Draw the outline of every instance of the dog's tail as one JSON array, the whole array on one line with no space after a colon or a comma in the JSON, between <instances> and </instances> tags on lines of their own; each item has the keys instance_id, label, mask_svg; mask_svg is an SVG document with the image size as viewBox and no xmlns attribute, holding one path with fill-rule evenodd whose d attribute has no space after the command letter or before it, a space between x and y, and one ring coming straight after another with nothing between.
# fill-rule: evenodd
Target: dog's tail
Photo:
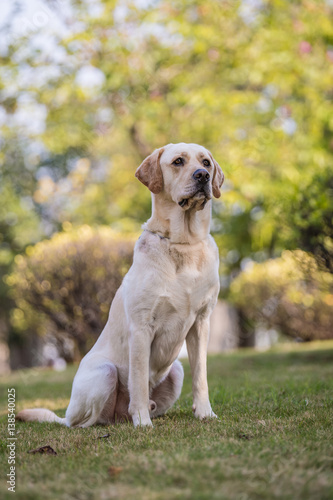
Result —
<instances>
[{"instance_id":1,"label":"dog's tail","mask_svg":"<svg viewBox=\"0 0 333 500\"><path fill-rule=\"evenodd\" d=\"M47 409L41 408L37 408L35 409L28 409L20 411L16 416L16 420L31 422L33 421L42 422L55 422L66 426L66 418L62 418L58 417L55 413Z\"/></svg>"}]
</instances>

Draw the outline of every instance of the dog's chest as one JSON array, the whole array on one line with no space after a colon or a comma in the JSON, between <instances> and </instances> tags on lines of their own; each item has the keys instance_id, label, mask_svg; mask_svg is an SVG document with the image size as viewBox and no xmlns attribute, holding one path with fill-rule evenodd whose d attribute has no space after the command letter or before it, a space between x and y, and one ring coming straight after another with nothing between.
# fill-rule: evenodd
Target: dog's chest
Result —
<instances>
[{"instance_id":1,"label":"dog's chest","mask_svg":"<svg viewBox=\"0 0 333 500\"><path fill-rule=\"evenodd\" d=\"M210 237L194 246L172 245L165 239L161 239L157 236L148 234L140 241L135 254L134 263L123 284L123 295L125 299L125 311L136 330L150 335L151 346L150 365L150 380L152 385L161 378L176 358L189 331L200 315L209 315L215 303L219 288L218 265L218 252L214 240Z\"/></svg>"},{"instance_id":2,"label":"dog's chest","mask_svg":"<svg viewBox=\"0 0 333 500\"><path fill-rule=\"evenodd\" d=\"M161 239L157 236L147 233L138 243L134 257L134 264L123 282L124 288L125 306L126 312L138 329L144 329L148 325L153 336L176 331L182 338L193 323L196 317L207 304L213 302L217 295L219 286L218 267L218 253L216 245L213 239L209 237L195 245L178 245L172 244L166 239Z\"/></svg>"},{"instance_id":3,"label":"dog's chest","mask_svg":"<svg viewBox=\"0 0 333 500\"><path fill-rule=\"evenodd\" d=\"M214 248L207 247L191 252L182 252L175 248L169 249L169 254L164 261L164 280L160 292L156 294L150 317L150 323L157 336L167 334L168 338L173 338L174 331L176 336L182 340L200 312L209 304L215 300L218 290L218 265Z\"/></svg>"},{"instance_id":4,"label":"dog's chest","mask_svg":"<svg viewBox=\"0 0 333 500\"><path fill-rule=\"evenodd\" d=\"M212 308L215 302L218 291L218 283L217 270L213 260L210 266L206 264L199 268L195 265L185 265L172 276L165 280L163 291L155 300L150 316L150 324L153 334L150 363L150 378L153 385L162 377L164 373L177 357L184 341L190 329L200 313Z\"/></svg>"}]
</instances>

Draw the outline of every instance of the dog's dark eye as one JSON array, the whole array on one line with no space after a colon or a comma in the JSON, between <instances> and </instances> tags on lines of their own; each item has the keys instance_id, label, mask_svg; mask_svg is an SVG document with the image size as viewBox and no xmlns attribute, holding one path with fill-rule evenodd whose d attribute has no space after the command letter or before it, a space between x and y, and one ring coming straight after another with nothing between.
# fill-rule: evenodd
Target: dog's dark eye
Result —
<instances>
[{"instance_id":1,"label":"dog's dark eye","mask_svg":"<svg viewBox=\"0 0 333 500\"><path fill-rule=\"evenodd\" d=\"M205 159L203 161L203 165L207 167L210 167L211 165L209 160Z\"/></svg>"},{"instance_id":2,"label":"dog's dark eye","mask_svg":"<svg viewBox=\"0 0 333 500\"><path fill-rule=\"evenodd\" d=\"M184 163L182 158L178 157L180 158L178 158L175 160L174 160L173 164L179 166L184 164L182 163Z\"/></svg>"}]
</instances>

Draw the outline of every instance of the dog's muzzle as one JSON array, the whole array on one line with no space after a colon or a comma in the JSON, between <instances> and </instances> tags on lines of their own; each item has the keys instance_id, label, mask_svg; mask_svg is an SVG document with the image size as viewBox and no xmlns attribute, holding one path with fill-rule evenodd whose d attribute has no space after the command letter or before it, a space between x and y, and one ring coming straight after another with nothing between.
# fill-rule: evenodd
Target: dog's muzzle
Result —
<instances>
[{"instance_id":1,"label":"dog's muzzle","mask_svg":"<svg viewBox=\"0 0 333 500\"><path fill-rule=\"evenodd\" d=\"M184 198L178 203L181 208L184 208L189 205L189 201L192 199L196 199L198 200L203 199L200 209L204 208L205 205L208 200L211 199L211 192L209 187L210 175L205 169L197 169L192 175L192 177L195 182L193 186L193 190L188 197Z\"/></svg>"}]
</instances>

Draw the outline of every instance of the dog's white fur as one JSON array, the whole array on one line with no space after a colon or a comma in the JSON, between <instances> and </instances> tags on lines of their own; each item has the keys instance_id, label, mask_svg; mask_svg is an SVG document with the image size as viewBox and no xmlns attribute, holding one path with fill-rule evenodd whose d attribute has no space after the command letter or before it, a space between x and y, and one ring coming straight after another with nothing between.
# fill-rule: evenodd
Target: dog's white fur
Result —
<instances>
[{"instance_id":1,"label":"dog's white fur","mask_svg":"<svg viewBox=\"0 0 333 500\"><path fill-rule=\"evenodd\" d=\"M53 421L70 426L86 427L98 423L106 424L132 417L134 426L150 426L152 417L163 414L179 397L183 381L183 369L177 357L185 338L187 346L192 375L193 403L194 415L199 418L215 417L209 401L206 367L207 348L210 315L215 305L219 290L218 266L219 262L217 246L209 233L210 226L212 193L218 198L224 175L209 151L200 145L180 143L168 145L157 150L145 160L137 170L136 177L152 191L152 216L144 226L144 230L135 247L133 264L116 294L111 306L108 322L94 346L82 360L73 382L71 398L65 418L59 418L53 412L43 409L22 410L16 418L23 420ZM210 178L203 187L192 175L199 170L208 172Z\"/></svg>"}]
</instances>

